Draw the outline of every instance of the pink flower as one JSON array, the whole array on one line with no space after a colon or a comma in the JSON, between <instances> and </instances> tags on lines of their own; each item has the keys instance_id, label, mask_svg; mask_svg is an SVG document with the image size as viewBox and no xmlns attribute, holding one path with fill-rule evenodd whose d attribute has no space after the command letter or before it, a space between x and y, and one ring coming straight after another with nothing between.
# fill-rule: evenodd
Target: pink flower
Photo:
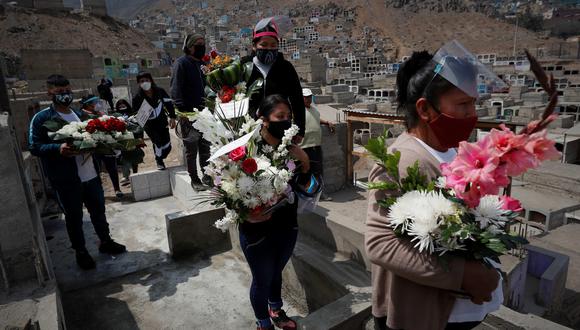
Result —
<instances>
[{"instance_id":1,"label":"pink flower","mask_svg":"<svg viewBox=\"0 0 580 330\"><path fill-rule=\"evenodd\" d=\"M542 131L532 134L528 142L524 147L527 152L534 155L539 161L559 159L561 156L560 152L555 148L555 141L548 139L546 130L542 130Z\"/></svg>"},{"instance_id":2,"label":"pink flower","mask_svg":"<svg viewBox=\"0 0 580 330\"><path fill-rule=\"evenodd\" d=\"M507 170L507 174L510 176L518 176L522 174L528 170L528 169L537 167L539 164L536 157L531 153L530 153L523 148L513 150L503 156L501 161L505 163Z\"/></svg>"},{"instance_id":3,"label":"pink flower","mask_svg":"<svg viewBox=\"0 0 580 330\"><path fill-rule=\"evenodd\" d=\"M483 139L475 143L469 143L465 141L460 143L457 156L450 165L453 175L463 176L466 181L471 183L482 182L493 182L494 178L494 172L499 164L499 158L494 148L491 147L491 139Z\"/></svg>"},{"instance_id":4,"label":"pink flower","mask_svg":"<svg viewBox=\"0 0 580 330\"><path fill-rule=\"evenodd\" d=\"M244 146L242 146L235 149L228 154L228 156L231 160L236 162L242 159L246 156L246 147Z\"/></svg>"},{"instance_id":5,"label":"pink flower","mask_svg":"<svg viewBox=\"0 0 580 330\"><path fill-rule=\"evenodd\" d=\"M503 129L501 130L492 129L489 135L490 142L495 148L497 152L500 157L514 149L521 147L526 143L527 137L524 135L516 135L511 131L503 124L499 126Z\"/></svg>"},{"instance_id":6,"label":"pink flower","mask_svg":"<svg viewBox=\"0 0 580 330\"><path fill-rule=\"evenodd\" d=\"M505 195L501 195L503 196L500 196L500 200L502 203L502 209L507 210L509 210L515 212L519 212L523 210L522 206L519 200L510 197Z\"/></svg>"}]
</instances>

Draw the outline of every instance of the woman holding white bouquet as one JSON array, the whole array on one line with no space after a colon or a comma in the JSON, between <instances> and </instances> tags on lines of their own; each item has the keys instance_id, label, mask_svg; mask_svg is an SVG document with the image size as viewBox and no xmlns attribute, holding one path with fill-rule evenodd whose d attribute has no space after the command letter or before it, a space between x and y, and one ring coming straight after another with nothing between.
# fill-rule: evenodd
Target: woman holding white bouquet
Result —
<instances>
[{"instance_id":1,"label":"woman holding white bouquet","mask_svg":"<svg viewBox=\"0 0 580 330\"><path fill-rule=\"evenodd\" d=\"M292 254L296 241L298 232L297 217L297 201L293 201L294 193L290 191L287 197L288 201L274 206L275 210L271 211L257 210L248 216L247 220L239 224L240 241L241 247L251 269L253 278L250 293L250 299L257 321L257 329L274 329L273 323L280 329L297 329L296 322L287 317L282 307L281 289L282 285L282 271ZM262 139L259 143L267 144L274 148L280 144L284 136L284 132L292 127L290 104L282 95L272 95L264 99L258 111L258 115L263 121L260 133ZM301 163L296 167L303 176L309 171L309 159L305 152L293 143L288 149L289 153Z\"/></svg>"},{"instance_id":2,"label":"woman holding white bouquet","mask_svg":"<svg viewBox=\"0 0 580 330\"><path fill-rule=\"evenodd\" d=\"M416 248L416 242L399 237L388 223L389 209L380 206L379 202L388 195L385 190L370 190L365 243L367 254L372 262L373 300L372 312L375 320L375 329L471 329L481 322L488 312L498 309L501 302L501 286L499 274L495 269L486 267L483 262L452 256L444 266L436 255L423 252ZM400 179L407 176L406 169L417 162L421 171L430 180L441 176L440 164L450 162L454 159L459 142L468 139L477 122L475 103L477 96L477 66L461 57L455 56L443 56L437 58L425 51L414 53L400 68L397 77L399 111L405 113L407 130L388 148L388 152L400 151L399 171ZM386 181L389 177L384 167L375 165L368 177L370 182ZM457 298L457 292L464 292L470 299Z\"/></svg>"}]
</instances>

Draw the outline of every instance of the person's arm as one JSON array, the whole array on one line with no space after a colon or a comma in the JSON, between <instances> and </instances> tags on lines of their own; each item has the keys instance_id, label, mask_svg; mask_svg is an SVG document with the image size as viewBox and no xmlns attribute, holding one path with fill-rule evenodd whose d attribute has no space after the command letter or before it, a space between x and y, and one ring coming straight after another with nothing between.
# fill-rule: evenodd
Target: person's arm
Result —
<instances>
[{"instance_id":1,"label":"person's arm","mask_svg":"<svg viewBox=\"0 0 580 330\"><path fill-rule=\"evenodd\" d=\"M302 93L302 89L298 75L290 62L287 62L287 68L288 74L287 81L291 83L290 87L289 96L293 114L293 119L295 123L299 128L298 136L304 137L305 133L305 107Z\"/></svg>"},{"instance_id":2,"label":"person's arm","mask_svg":"<svg viewBox=\"0 0 580 330\"><path fill-rule=\"evenodd\" d=\"M176 118L174 103L170 96L168 94L164 89L160 88L161 95L162 97L162 101L164 105L164 108L169 118L174 119Z\"/></svg>"},{"instance_id":3,"label":"person's arm","mask_svg":"<svg viewBox=\"0 0 580 330\"><path fill-rule=\"evenodd\" d=\"M171 80L171 84L170 91L173 102L178 109L185 110L180 108L184 107L183 106L183 86L185 78L185 70L181 61L176 61L172 75Z\"/></svg>"},{"instance_id":4,"label":"person's arm","mask_svg":"<svg viewBox=\"0 0 580 330\"><path fill-rule=\"evenodd\" d=\"M459 291L462 285L465 261L461 258L451 257L446 268L440 263L436 256L420 252L407 237L398 237L388 225L387 216L389 211L376 203L387 196L386 191L374 190L369 190L369 203L367 215L365 239L365 250L371 262L380 266L399 276L419 284L446 290ZM369 176L370 182L385 181L389 178L382 167L375 165ZM399 167L405 170L407 165L412 165L402 161Z\"/></svg>"},{"instance_id":5,"label":"person's arm","mask_svg":"<svg viewBox=\"0 0 580 330\"><path fill-rule=\"evenodd\" d=\"M46 133L46 128L42 126L45 122L40 120L38 114L32 118L29 128L29 135L28 139L29 145L29 150L32 155L39 156L56 156L60 154L61 144L59 143L47 143L43 142L43 137Z\"/></svg>"},{"instance_id":6,"label":"person's arm","mask_svg":"<svg viewBox=\"0 0 580 330\"><path fill-rule=\"evenodd\" d=\"M331 133L334 133L335 131L335 126L332 122L321 119L320 120L321 125L327 125Z\"/></svg>"},{"instance_id":7,"label":"person's arm","mask_svg":"<svg viewBox=\"0 0 580 330\"><path fill-rule=\"evenodd\" d=\"M301 167L301 172L303 173L307 173L310 169L310 160L308 156L304 150L298 146L294 144L293 144L291 145L290 145L288 150L290 155L291 155L299 161L300 161Z\"/></svg>"}]
</instances>

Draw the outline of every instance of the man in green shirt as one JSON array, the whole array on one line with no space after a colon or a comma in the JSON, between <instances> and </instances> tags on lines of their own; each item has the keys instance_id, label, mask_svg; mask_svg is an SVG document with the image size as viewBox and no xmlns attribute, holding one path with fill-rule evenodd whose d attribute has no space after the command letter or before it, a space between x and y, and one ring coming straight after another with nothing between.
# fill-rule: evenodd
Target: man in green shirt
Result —
<instances>
[{"instance_id":1,"label":"man in green shirt","mask_svg":"<svg viewBox=\"0 0 580 330\"><path fill-rule=\"evenodd\" d=\"M323 176L323 166L322 162L323 158L321 145L322 136L321 125L327 125L331 133L335 133L335 128L334 124L328 121L321 119L319 111L312 102L313 92L309 89L305 87L302 91L306 110L305 115L305 133L304 138L300 145L303 150L307 153L310 159L311 169L312 173L321 177ZM321 197L322 200L328 201L333 199L323 191Z\"/></svg>"}]
</instances>

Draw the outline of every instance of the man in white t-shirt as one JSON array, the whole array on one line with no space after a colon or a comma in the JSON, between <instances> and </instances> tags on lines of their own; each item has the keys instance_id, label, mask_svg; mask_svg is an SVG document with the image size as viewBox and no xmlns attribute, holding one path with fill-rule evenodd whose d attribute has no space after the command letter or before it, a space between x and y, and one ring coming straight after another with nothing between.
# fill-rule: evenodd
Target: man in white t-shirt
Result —
<instances>
[{"instance_id":1,"label":"man in white t-shirt","mask_svg":"<svg viewBox=\"0 0 580 330\"><path fill-rule=\"evenodd\" d=\"M99 248L100 253L117 254L127 251L125 246L115 242L111 238L105 214L105 203L103 190L98 172L98 168L91 154L77 152L73 147L66 143L55 143L48 135L48 129L44 126L44 122L57 120L69 122L83 120L83 114L70 108L73 98L70 83L66 78L60 75L51 75L47 80L47 90L53 101L52 105L36 114L31 121L29 131L29 150L34 155L40 157L45 174L56 193L58 202L64 212L67 230L72 247L76 252L76 262L83 269L90 269L95 268L95 263L85 246L85 240L83 230L83 203L88 211L95 231L101 242Z\"/></svg>"}]
</instances>

